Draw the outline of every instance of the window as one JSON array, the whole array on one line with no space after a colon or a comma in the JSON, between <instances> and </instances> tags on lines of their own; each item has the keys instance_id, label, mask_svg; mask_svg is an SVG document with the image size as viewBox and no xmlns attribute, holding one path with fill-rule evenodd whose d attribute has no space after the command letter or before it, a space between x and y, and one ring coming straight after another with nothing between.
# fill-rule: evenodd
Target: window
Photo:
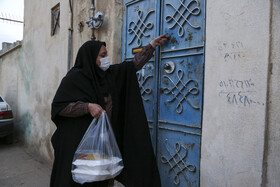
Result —
<instances>
[{"instance_id":1,"label":"window","mask_svg":"<svg viewBox=\"0 0 280 187\"><path fill-rule=\"evenodd\" d=\"M52 8L51 11L51 36L52 36L58 33L60 28L60 4L58 4Z\"/></svg>"}]
</instances>

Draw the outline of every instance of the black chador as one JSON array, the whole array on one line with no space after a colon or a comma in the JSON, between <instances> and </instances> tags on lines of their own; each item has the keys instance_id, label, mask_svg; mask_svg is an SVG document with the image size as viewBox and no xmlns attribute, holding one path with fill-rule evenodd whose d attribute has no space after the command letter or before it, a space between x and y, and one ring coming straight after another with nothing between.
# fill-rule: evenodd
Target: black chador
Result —
<instances>
[{"instance_id":1,"label":"black chador","mask_svg":"<svg viewBox=\"0 0 280 187\"><path fill-rule=\"evenodd\" d=\"M89 114L79 117L61 117L58 113L70 103L80 101L90 103L96 103L105 108L104 103L104 97L110 94L112 98L112 115L111 119L112 125L122 156L124 164L123 172L115 178L127 187L156 187L160 186L160 179L156 162L152 147L148 126L137 79L134 64L131 62L125 62L115 65L111 65L107 71L102 71L96 64L96 59L101 46L106 44L98 41L87 41L79 50L74 66L63 79L57 91L52 104L52 121L56 124L57 128L51 140L54 150L55 158L52 171L51 180L51 186L60 187L80 186L72 180L71 167L74 154L84 134L94 117ZM85 186L98 186L97 183L92 183Z\"/></svg>"}]
</instances>

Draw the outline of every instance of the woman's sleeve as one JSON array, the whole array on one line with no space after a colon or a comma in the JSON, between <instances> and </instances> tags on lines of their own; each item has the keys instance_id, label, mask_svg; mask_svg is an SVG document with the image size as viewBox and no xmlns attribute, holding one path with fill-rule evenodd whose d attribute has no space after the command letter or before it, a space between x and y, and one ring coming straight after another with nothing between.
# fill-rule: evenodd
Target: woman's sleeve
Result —
<instances>
[{"instance_id":1,"label":"woman's sleeve","mask_svg":"<svg viewBox=\"0 0 280 187\"><path fill-rule=\"evenodd\" d=\"M64 109L59 112L60 117L61 116L68 117L77 117L82 116L89 113L88 108L88 103L83 103L85 102L77 101L79 102L74 102L67 105Z\"/></svg>"},{"instance_id":2,"label":"woman's sleeve","mask_svg":"<svg viewBox=\"0 0 280 187\"><path fill-rule=\"evenodd\" d=\"M135 68L137 71L141 69L153 56L153 54L155 50L152 46L151 44L146 45L148 46L143 47L142 51L136 54L135 55L133 61Z\"/></svg>"}]
</instances>

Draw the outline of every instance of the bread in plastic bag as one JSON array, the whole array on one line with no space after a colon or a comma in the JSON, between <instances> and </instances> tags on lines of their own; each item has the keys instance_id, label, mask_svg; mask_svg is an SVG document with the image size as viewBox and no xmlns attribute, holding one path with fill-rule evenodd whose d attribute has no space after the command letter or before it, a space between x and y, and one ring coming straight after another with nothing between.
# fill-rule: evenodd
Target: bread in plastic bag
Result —
<instances>
[{"instance_id":1,"label":"bread in plastic bag","mask_svg":"<svg viewBox=\"0 0 280 187\"><path fill-rule=\"evenodd\" d=\"M81 184L88 182L92 182L101 181L113 178L120 174L123 168L123 163L121 155L112 129L108 118L106 113L102 113L101 117L98 119L93 119L85 134L80 143L75 153L72 164L72 176L74 181Z\"/></svg>"}]
</instances>

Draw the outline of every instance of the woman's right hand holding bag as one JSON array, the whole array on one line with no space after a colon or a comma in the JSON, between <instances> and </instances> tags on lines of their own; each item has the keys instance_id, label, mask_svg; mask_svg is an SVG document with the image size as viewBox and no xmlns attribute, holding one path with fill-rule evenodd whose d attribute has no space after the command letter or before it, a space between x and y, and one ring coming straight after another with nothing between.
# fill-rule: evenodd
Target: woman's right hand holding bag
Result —
<instances>
[{"instance_id":1,"label":"woman's right hand holding bag","mask_svg":"<svg viewBox=\"0 0 280 187\"><path fill-rule=\"evenodd\" d=\"M93 117L98 119L102 114L103 112L107 112L99 105L94 103L89 103L88 106L88 110L89 112L92 116Z\"/></svg>"}]
</instances>

